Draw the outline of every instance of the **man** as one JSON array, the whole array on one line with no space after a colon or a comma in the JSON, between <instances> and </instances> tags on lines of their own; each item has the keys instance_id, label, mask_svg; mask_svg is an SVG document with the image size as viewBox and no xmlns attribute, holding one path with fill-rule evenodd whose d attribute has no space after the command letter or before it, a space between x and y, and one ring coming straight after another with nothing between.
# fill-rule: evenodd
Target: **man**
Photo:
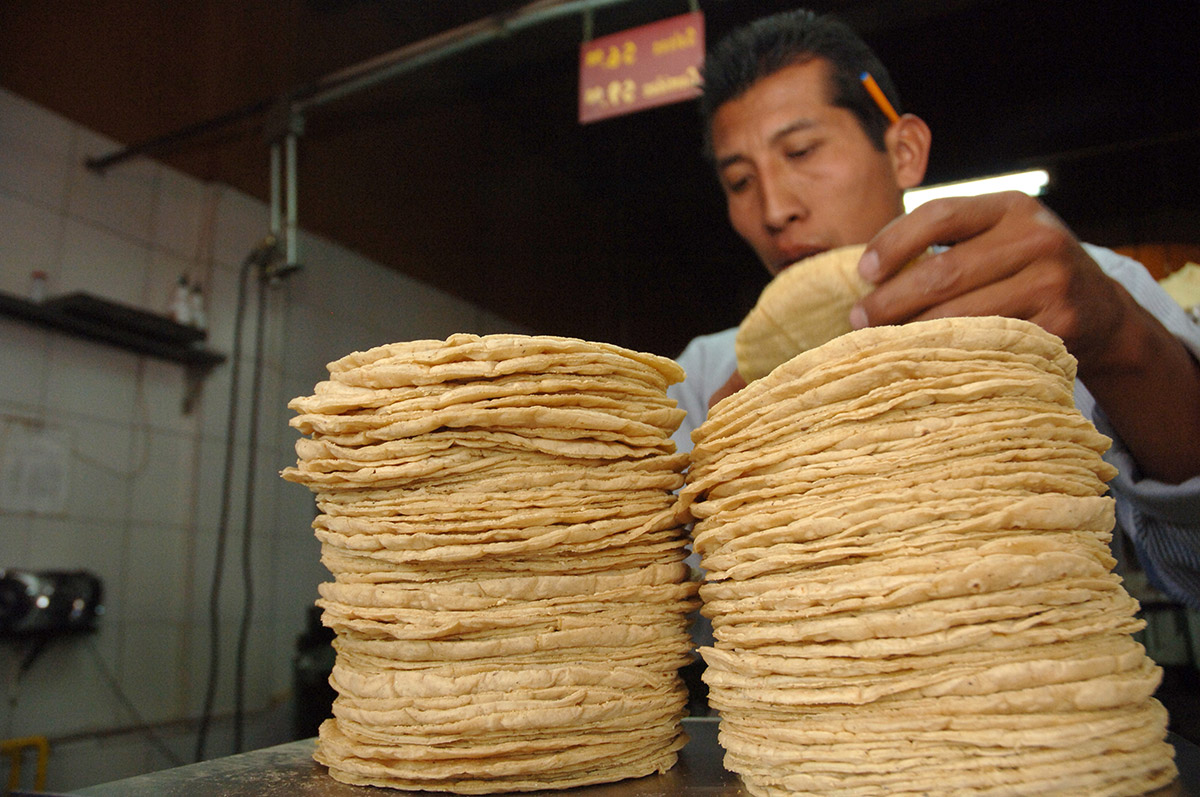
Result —
<instances>
[{"instance_id":1,"label":"man","mask_svg":"<svg viewBox=\"0 0 1200 797\"><path fill-rule=\"evenodd\" d=\"M805 256L844 245L867 244L858 272L877 287L851 310L850 322L856 328L951 316L1000 315L1030 320L1062 338L1079 363L1075 403L1115 443L1108 457L1122 472L1111 485L1121 526L1127 531L1152 582L1174 598L1200 609L1200 331L1137 263L1105 249L1084 245L1040 202L1017 193L937 200L903 215L902 192L922 182L933 137L927 125L910 113L891 123L861 85L860 73L869 71L898 110L900 106L885 68L854 32L833 19L798 10L759 20L729 35L708 55L702 104L707 145L727 200L730 222L773 275ZM689 377L672 392L690 414L676 440L682 447L711 404L745 385L735 371L734 329L694 340L679 358ZM937 252L902 272L899 268L932 245Z\"/></svg>"}]
</instances>

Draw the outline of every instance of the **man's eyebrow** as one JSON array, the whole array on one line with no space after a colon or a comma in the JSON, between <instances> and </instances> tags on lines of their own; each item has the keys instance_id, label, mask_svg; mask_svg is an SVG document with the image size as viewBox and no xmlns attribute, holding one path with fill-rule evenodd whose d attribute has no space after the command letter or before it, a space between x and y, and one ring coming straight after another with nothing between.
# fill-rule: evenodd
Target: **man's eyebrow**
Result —
<instances>
[{"instance_id":1,"label":"man's eyebrow","mask_svg":"<svg viewBox=\"0 0 1200 797\"><path fill-rule=\"evenodd\" d=\"M781 139L795 132L812 128L819 125L819 121L808 117L804 117L796 120L775 131L769 138L770 143L775 144ZM741 153L734 153L716 160L716 167L718 171L748 158Z\"/></svg>"},{"instance_id":2,"label":"man's eyebrow","mask_svg":"<svg viewBox=\"0 0 1200 797\"><path fill-rule=\"evenodd\" d=\"M818 120L807 117L798 119L776 131L769 139L772 144L776 143L781 139L792 133L802 130L813 128L819 125Z\"/></svg>"},{"instance_id":3,"label":"man's eyebrow","mask_svg":"<svg viewBox=\"0 0 1200 797\"><path fill-rule=\"evenodd\" d=\"M736 153L719 159L716 162L717 171L721 171L730 166L740 161L746 160L745 156L739 153Z\"/></svg>"}]
</instances>

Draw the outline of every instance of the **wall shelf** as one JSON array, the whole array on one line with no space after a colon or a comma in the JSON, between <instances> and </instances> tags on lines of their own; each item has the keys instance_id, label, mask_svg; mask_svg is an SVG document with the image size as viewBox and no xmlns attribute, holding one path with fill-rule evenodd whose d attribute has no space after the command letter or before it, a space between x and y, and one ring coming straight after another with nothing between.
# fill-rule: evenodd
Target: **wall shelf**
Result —
<instances>
[{"instance_id":1,"label":"wall shelf","mask_svg":"<svg viewBox=\"0 0 1200 797\"><path fill-rule=\"evenodd\" d=\"M35 325L55 330L78 337L115 346L133 352L186 365L189 387L184 406L186 413L203 376L211 369L226 359L224 355L207 349L202 345L207 336L204 331L143 310L84 293L74 293L52 298L42 302L34 302L0 291L0 314Z\"/></svg>"}]
</instances>

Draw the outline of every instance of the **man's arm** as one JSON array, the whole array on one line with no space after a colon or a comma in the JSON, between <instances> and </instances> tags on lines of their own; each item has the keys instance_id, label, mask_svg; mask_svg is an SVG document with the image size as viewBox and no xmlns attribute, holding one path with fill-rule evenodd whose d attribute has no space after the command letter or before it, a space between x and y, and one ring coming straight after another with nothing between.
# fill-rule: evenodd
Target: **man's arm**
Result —
<instances>
[{"instance_id":1,"label":"man's arm","mask_svg":"<svg viewBox=\"0 0 1200 797\"><path fill-rule=\"evenodd\" d=\"M859 267L862 277L878 286L850 314L855 327L884 325L939 317L998 315L1028 320L1059 336L1079 362L1079 375L1137 461L1143 476L1174 484L1200 474L1200 366L1186 347L1098 266L1063 223L1038 201L1017 192L978 197L946 199L927 203L893 222L870 242ZM900 271L903 266L934 244L949 247Z\"/></svg>"}]
</instances>

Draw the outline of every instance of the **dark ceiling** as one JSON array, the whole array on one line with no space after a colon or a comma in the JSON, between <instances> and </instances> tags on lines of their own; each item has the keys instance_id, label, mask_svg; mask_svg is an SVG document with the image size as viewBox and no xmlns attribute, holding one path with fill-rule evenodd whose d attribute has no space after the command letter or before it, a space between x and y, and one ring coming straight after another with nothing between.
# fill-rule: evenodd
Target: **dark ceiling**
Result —
<instances>
[{"instance_id":1,"label":"dark ceiling","mask_svg":"<svg viewBox=\"0 0 1200 797\"><path fill-rule=\"evenodd\" d=\"M576 13L490 41L310 111L300 146L300 223L394 268L543 332L606 340L671 355L693 335L735 324L765 280L760 266L727 228L719 192L700 154L696 109L691 102L582 126L577 123L577 58L584 23ZM1200 61L1195 55L1200 6L1196 0L1133 0L1068 3L1039 0L826 0L811 7L836 12L863 33L888 63L909 110L924 116L935 132L929 183L1036 164L1049 165L1054 183L1045 201L1089 240L1114 246L1155 240L1200 241ZM269 107L273 99L355 64L482 18L523 8L510 0L202 0L190 3L68 0L6 0L0 4L0 85L128 145L147 142L240 109ZM227 183L265 200L269 193L264 113L249 113L238 122L152 149L153 156L202 179ZM597 7L592 17L597 36L689 11L686 0L631 0ZM702 0L710 43L733 26L794 3Z\"/></svg>"}]
</instances>

